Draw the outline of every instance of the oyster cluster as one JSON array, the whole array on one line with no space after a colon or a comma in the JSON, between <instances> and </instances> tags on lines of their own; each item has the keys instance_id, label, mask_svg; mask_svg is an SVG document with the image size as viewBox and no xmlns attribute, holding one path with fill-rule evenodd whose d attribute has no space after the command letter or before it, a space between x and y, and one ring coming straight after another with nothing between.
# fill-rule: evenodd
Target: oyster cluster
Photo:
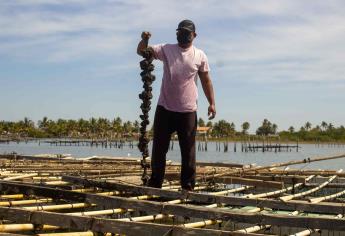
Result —
<instances>
[{"instance_id":1,"label":"oyster cluster","mask_svg":"<svg viewBox=\"0 0 345 236\"><path fill-rule=\"evenodd\" d=\"M141 153L143 158L141 164L144 170L142 177L143 184L146 185L149 178L147 174L147 168L149 168L149 164L146 161L146 159L149 155L148 144L150 140L149 139L147 131L147 127L149 124L149 112L151 108L152 90L152 84L156 77L151 73L154 69L154 65L152 64L153 58L153 52L151 48L146 48L142 53L144 59L140 63L140 67L143 71L140 73L143 84L143 91L139 95L139 97L142 101L140 108L141 108L142 112L140 116L141 121L140 126L140 134L138 147Z\"/></svg>"}]
</instances>

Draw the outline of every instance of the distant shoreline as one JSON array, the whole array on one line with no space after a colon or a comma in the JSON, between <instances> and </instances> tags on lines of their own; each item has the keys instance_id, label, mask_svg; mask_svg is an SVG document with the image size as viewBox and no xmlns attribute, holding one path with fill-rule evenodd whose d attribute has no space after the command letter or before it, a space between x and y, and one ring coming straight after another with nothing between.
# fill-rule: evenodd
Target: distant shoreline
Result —
<instances>
[{"instance_id":1,"label":"distant shoreline","mask_svg":"<svg viewBox=\"0 0 345 236\"><path fill-rule=\"evenodd\" d=\"M195 141L204 142L219 142L224 143L228 142L237 143L249 143L253 144L255 143L259 144L266 143L276 143L295 144L299 144L332 145L341 145L345 144L345 140L337 141L327 141L297 140L299 141L294 140L280 139L276 137L259 137L253 138L251 135L250 138L223 137L221 138L207 137L206 139L202 136L197 136ZM0 144L4 143L13 142L45 141L49 140L54 141L73 141L77 142L86 141L93 142L91 141L97 142L101 142L112 141L116 142L125 141L130 141L135 142L139 139L133 137L111 138L96 138L74 137L63 137L59 138L53 137L54 138L48 137L44 138L24 137L0 137ZM172 140L178 140L178 137L173 137Z\"/></svg>"}]
</instances>

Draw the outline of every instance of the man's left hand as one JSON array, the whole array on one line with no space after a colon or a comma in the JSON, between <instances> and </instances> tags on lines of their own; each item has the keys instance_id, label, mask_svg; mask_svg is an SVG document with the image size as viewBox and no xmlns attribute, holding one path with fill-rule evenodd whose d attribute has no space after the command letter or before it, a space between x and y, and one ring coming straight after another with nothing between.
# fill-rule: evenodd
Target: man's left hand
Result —
<instances>
[{"instance_id":1,"label":"man's left hand","mask_svg":"<svg viewBox=\"0 0 345 236\"><path fill-rule=\"evenodd\" d=\"M215 105L210 105L208 108L208 114L209 118L207 119L211 120L215 118L216 114L216 112Z\"/></svg>"}]
</instances>

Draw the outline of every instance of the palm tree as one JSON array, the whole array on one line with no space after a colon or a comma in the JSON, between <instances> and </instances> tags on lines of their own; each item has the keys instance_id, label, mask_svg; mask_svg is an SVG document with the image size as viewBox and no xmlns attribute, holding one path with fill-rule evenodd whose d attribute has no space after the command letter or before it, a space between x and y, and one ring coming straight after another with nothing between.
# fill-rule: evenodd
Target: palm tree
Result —
<instances>
[{"instance_id":1,"label":"palm tree","mask_svg":"<svg viewBox=\"0 0 345 236\"><path fill-rule=\"evenodd\" d=\"M205 125L205 123L203 119L201 118L199 118L198 121L198 126L200 127L204 127Z\"/></svg>"},{"instance_id":2,"label":"palm tree","mask_svg":"<svg viewBox=\"0 0 345 236\"><path fill-rule=\"evenodd\" d=\"M229 136L233 132L234 126L234 125L232 122L231 124L228 122L224 120L219 120L221 121L216 122L213 127L213 131L212 132L214 136L223 137Z\"/></svg>"},{"instance_id":3,"label":"palm tree","mask_svg":"<svg viewBox=\"0 0 345 236\"><path fill-rule=\"evenodd\" d=\"M66 129L67 129L66 131L68 136L71 137L76 136L77 132L78 132L77 129L78 125L76 121L74 120L70 119L66 121Z\"/></svg>"},{"instance_id":4,"label":"palm tree","mask_svg":"<svg viewBox=\"0 0 345 236\"><path fill-rule=\"evenodd\" d=\"M272 124L271 122L266 119L263 120L265 121L263 121L261 126L256 130L256 134L259 135L263 135L276 134L278 126L276 124Z\"/></svg>"},{"instance_id":5,"label":"palm tree","mask_svg":"<svg viewBox=\"0 0 345 236\"><path fill-rule=\"evenodd\" d=\"M89 123L90 122L81 118L77 121L77 128L78 132L82 135L87 134L87 132L88 132L90 128Z\"/></svg>"},{"instance_id":6,"label":"palm tree","mask_svg":"<svg viewBox=\"0 0 345 236\"><path fill-rule=\"evenodd\" d=\"M325 131L328 126L327 122L323 121L322 120L321 126L324 130Z\"/></svg>"},{"instance_id":7,"label":"palm tree","mask_svg":"<svg viewBox=\"0 0 345 236\"><path fill-rule=\"evenodd\" d=\"M242 125L242 133L245 134L246 134L248 130L250 127L250 123L246 121L246 123L245 121Z\"/></svg>"},{"instance_id":8,"label":"palm tree","mask_svg":"<svg viewBox=\"0 0 345 236\"><path fill-rule=\"evenodd\" d=\"M126 134L130 135L133 130L133 126L131 121L128 121L123 124L123 129Z\"/></svg>"},{"instance_id":9,"label":"palm tree","mask_svg":"<svg viewBox=\"0 0 345 236\"><path fill-rule=\"evenodd\" d=\"M89 122L90 126L90 130L92 135L95 135L97 131L97 120L93 117L92 117Z\"/></svg>"},{"instance_id":10,"label":"palm tree","mask_svg":"<svg viewBox=\"0 0 345 236\"><path fill-rule=\"evenodd\" d=\"M279 127L275 124L272 124L272 133L275 134L277 133L277 128Z\"/></svg>"},{"instance_id":11,"label":"palm tree","mask_svg":"<svg viewBox=\"0 0 345 236\"><path fill-rule=\"evenodd\" d=\"M305 124L305 126L304 126L307 131L309 131L312 125L311 124L308 120Z\"/></svg>"},{"instance_id":12,"label":"palm tree","mask_svg":"<svg viewBox=\"0 0 345 236\"><path fill-rule=\"evenodd\" d=\"M140 125L139 121L135 120L133 124L134 128L134 130L138 135L139 133Z\"/></svg>"},{"instance_id":13,"label":"palm tree","mask_svg":"<svg viewBox=\"0 0 345 236\"><path fill-rule=\"evenodd\" d=\"M58 119L56 123L56 132L58 137L60 137L67 136L68 132L67 121L63 119Z\"/></svg>"},{"instance_id":14,"label":"palm tree","mask_svg":"<svg viewBox=\"0 0 345 236\"><path fill-rule=\"evenodd\" d=\"M289 129L288 129L290 133L294 133L295 130L293 126L290 126Z\"/></svg>"},{"instance_id":15,"label":"palm tree","mask_svg":"<svg viewBox=\"0 0 345 236\"><path fill-rule=\"evenodd\" d=\"M117 136L121 135L119 134L122 133L122 121L120 117L115 117L117 118L113 119L112 124L112 129L116 134Z\"/></svg>"},{"instance_id":16,"label":"palm tree","mask_svg":"<svg viewBox=\"0 0 345 236\"><path fill-rule=\"evenodd\" d=\"M331 123L329 123L327 129L328 131L332 131L334 129L334 125Z\"/></svg>"},{"instance_id":17,"label":"palm tree","mask_svg":"<svg viewBox=\"0 0 345 236\"><path fill-rule=\"evenodd\" d=\"M34 122L27 117L25 117L24 120L19 122L19 130L21 131L27 136L30 130L34 129Z\"/></svg>"},{"instance_id":18,"label":"palm tree","mask_svg":"<svg viewBox=\"0 0 345 236\"><path fill-rule=\"evenodd\" d=\"M108 119L104 118L100 118L97 120L97 124L98 134L99 135L103 138L105 137L107 132L110 128L110 123Z\"/></svg>"},{"instance_id":19,"label":"palm tree","mask_svg":"<svg viewBox=\"0 0 345 236\"><path fill-rule=\"evenodd\" d=\"M48 123L48 119L45 115L42 119L43 120L39 120L38 123L38 127L43 130L45 130L47 127Z\"/></svg>"},{"instance_id":20,"label":"palm tree","mask_svg":"<svg viewBox=\"0 0 345 236\"><path fill-rule=\"evenodd\" d=\"M320 125L316 125L315 130L319 132L320 131L321 131Z\"/></svg>"},{"instance_id":21,"label":"palm tree","mask_svg":"<svg viewBox=\"0 0 345 236\"><path fill-rule=\"evenodd\" d=\"M230 129L231 133L234 133L235 131L235 125L232 121L230 124Z\"/></svg>"}]
</instances>

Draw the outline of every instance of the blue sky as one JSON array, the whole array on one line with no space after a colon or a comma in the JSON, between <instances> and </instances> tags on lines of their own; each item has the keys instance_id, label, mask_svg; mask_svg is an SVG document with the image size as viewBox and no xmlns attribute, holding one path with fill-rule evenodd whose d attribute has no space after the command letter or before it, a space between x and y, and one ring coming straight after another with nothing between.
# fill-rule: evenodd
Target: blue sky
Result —
<instances>
[{"instance_id":1,"label":"blue sky","mask_svg":"<svg viewBox=\"0 0 345 236\"><path fill-rule=\"evenodd\" d=\"M62 118L121 117L126 120L135 120L139 115L140 101L137 94L142 90L139 65L140 58L134 53L142 30L149 30L152 34L151 44L176 42L175 30L179 21L188 18L195 22L198 34L195 45L205 51L209 59L216 96L217 114L216 120L223 119L234 122L238 129L243 121L249 121L254 129L266 118L278 125L279 130L286 129L291 125L299 127L309 120L314 126L324 120L337 125L344 125L345 112L343 108L345 100L345 1L289 0L169 1L63 0L2 0L0 7L0 120L17 120L28 117L35 121L47 116L52 119ZM156 81L154 85L154 104L156 104L161 82L162 66L156 61ZM199 87L199 116L206 119L207 103Z\"/></svg>"}]
</instances>

